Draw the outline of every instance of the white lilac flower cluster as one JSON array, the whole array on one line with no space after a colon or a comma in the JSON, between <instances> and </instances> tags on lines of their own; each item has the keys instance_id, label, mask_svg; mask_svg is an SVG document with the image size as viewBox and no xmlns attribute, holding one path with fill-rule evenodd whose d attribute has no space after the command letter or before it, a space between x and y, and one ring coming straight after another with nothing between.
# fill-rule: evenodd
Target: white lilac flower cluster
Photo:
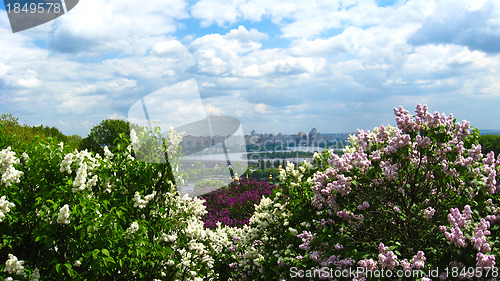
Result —
<instances>
[{"instance_id":1,"label":"white lilac flower cluster","mask_svg":"<svg viewBox=\"0 0 500 281\"><path fill-rule=\"evenodd\" d=\"M182 140L185 134L185 132L177 133L172 126L170 126L168 132L165 137L167 148L167 154L170 156L177 154L177 151Z\"/></svg>"},{"instance_id":2,"label":"white lilac flower cluster","mask_svg":"<svg viewBox=\"0 0 500 281\"><path fill-rule=\"evenodd\" d=\"M134 129L131 129L130 132L130 139L131 143L133 146L137 145L139 140L136 132Z\"/></svg>"},{"instance_id":3,"label":"white lilac flower cluster","mask_svg":"<svg viewBox=\"0 0 500 281\"><path fill-rule=\"evenodd\" d=\"M32 273L31 272L30 279L28 280L33 281L39 281L40 277L40 273L38 268L35 268Z\"/></svg>"},{"instance_id":4,"label":"white lilac flower cluster","mask_svg":"<svg viewBox=\"0 0 500 281\"><path fill-rule=\"evenodd\" d=\"M66 225L70 223L69 216L70 218L70 211L69 206L70 205L66 204L59 210L57 221L57 223L62 224L66 224Z\"/></svg>"},{"instance_id":5,"label":"white lilac flower cluster","mask_svg":"<svg viewBox=\"0 0 500 281\"><path fill-rule=\"evenodd\" d=\"M254 273L261 272L264 261L276 257L282 262L282 257L286 256L285 251L288 249L283 249L277 248L272 252L267 251L265 245L269 245L273 243L278 243L276 233L281 233L285 231L290 231L288 227L289 224L288 219L290 214L286 207L282 202L283 198L281 194L277 193L273 200L264 196L258 205L255 205L255 211L250 220L249 224L240 229L236 233L232 233L233 237L237 237L241 245L243 245L237 253L238 257L238 263L230 266L237 267L242 273L242 278L247 278L245 272Z\"/></svg>"},{"instance_id":6,"label":"white lilac flower cluster","mask_svg":"<svg viewBox=\"0 0 500 281\"><path fill-rule=\"evenodd\" d=\"M21 161L15 156L15 152L11 150L10 145L9 147L0 151L0 169L1 181L4 185L8 187L15 183L19 183L20 179L23 174L23 172L15 169L14 165L18 165Z\"/></svg>"},{"instance_id":7,"label":"white lilac flower cluster","mask_svg":"<svg viewBox=\"0 0 500 281\"><path fill-rule=\"evenodd\" d=\"M178 152L180 145L185 134L184 132L177 133L171 126L165 138L166 151L169 158L172 159ZM171 168L174 173L175 181L181 185L185 183L186 180L179 174L179 170L180 166L176 161L170 161Z\"/></svg>"},{"instance_id":8,"label":"white lilac flower cluster","mask_svg":"<svg viewBox=\"0 0 500 281\"><path fill-rule=\"evenodd\" d=\"M156 193L156 191L154 191L150 194L145 196L143 200L140 195L139 192L135 192L135 194L133 198L134 203L134 207L142 209L146 207L149 202L150 201L155 197Z\"/></svg>"},{"instance_id":9,"label":"white lilac flower cluster","mask_svg":"<svg viewBox=\"0 0 500 281\"><path fill-rule=\"evenodd\" d=\"M104 146L104 153L105 159L109 160L108 161L112 159L113 157L113 153L109 150L108 146Z\"/></svg>"},{"instance_id":10,"label":"white lilac flower cluster","mask_svg":"<svg viewBox=\"0 0 500 281\"><path fill-rule=\"evenodd\" d=\"M139 226L138 222L133 222L129 227L128 229L127 227L126 233L130 235L134 234L139 230Z\"/></svg>"},{"instance_id":11,"label":"white lilac flower cluster","mask_svg":"<svg viewBox=\"0 0 500 281\"><path fill-rule=\"evenodd\" d=\"M27 276L25 270L24 265L24 261L20 260L15 256L12 254L8 254L8 259L5 264L4 272L8 272L10 274L14 274L18 276L25 277Z\"/></svg>"},{"instance_id":12,"label":"white lilac flower cluster","mask_svg":"<svg viewBox=\"0 0 500 281\"><path fill-rule=\"evenodd\" d=\"M304 174L307 170L312 168L312 164L311 164L306 161L305 161L303 165L298 167L298 169L295 169L295 165L292 163L287 161L287 165L284 169L280 169L280 180L283 181L288 180L290 183L291 187L297 187L300 182L304 180Z\"/></svg>"},{"instance_id":13,"label":"white lilac flower cluster","mask_svg":"<svg viewBox=\"0 0 500 281\"><path fill-rule=\"evenodd\" d=\"M6 200L6 196L2 196L1 198L0 196L0 222L2 222L5 217L5 214L9 213L11 208L15 208L15 204L10 202Z\"/></svg>"},{"instance_id":14,"label":"white lilac flower cluster","mask_svg":"<svg viewBox=\"0 0 500 281\"><path fill-rule=\"evenodd\" d=\"M95 170L99 165L99 161L100 156L97 154L95 158L91 153L86 150L80 151L66 154L60 166L60 172L62 173L66 172L71 175L73 166L76 166L76 177L73 182L73 192L77 192L82 191L88 188L89 189L96 185L99 177L95 174Z\"/></svg>"},{"instance_id":15,"label":"white lilac flower cluster","mask_svg":"<svg viewBox=\"0 0 500 281\"><path fill-rule=\"evenodd\" d=\"M228 238L235 234L232 228L219 226L216 230L206 229L201 218L206 212L206 208L203 200L196 198L191 198L186 194L182 197L175 193L165 193L166 198L165 205L169 207L163 216L176 217L176 222L173 228L167 233L161 233L156 240L164 242L171 246L174 251L180 255L180 261L176 262L172 260L165 261L164 266L174 266L179 273L187 272L188 277L177 276L180 278L187 278L187 280L201 280L204 278L194 268L203 268L207 273L203 276L214 275L214 253L220 253L227 249L231 244ZM187 243L179 243L179 239L183 240Z\"/></svg>"}]
</instances>

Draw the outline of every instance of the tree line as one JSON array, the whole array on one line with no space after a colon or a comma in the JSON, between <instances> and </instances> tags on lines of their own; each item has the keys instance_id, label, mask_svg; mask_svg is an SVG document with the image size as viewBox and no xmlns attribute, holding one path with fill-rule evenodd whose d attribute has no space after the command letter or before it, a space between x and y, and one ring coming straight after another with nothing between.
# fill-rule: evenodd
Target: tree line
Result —
<instances>
[{"instance_id":1,"label":"tree line","mask_svg":"<svg viewBox=\"0 0 500 281\"><path fill-rule=\"evenodd\" d=\"M82 151L86 149L95 153L104 154L104 146L113 147L116 139L123 133L128 139L130 136L130 122L117 119L107 119L102 121L91 129L90 133L84 138L78 135L64 135L60 130L55 127L43 126L30 126L19 123L19 119L10 113L2 113L0 116L0 133L15 139L18 142L30 142L38 138L44 139L51 138ZM500 155L500 135L481 135L478 140L482 147L482 153L486 154L492 150L496 155ZM295 157L297 152L275 152L269 154L264 158L281 158L287 153L292 153ZM279 162L275 161L276 163L268 163L261 165L260 169L270 168L272 165L276 167ZM303 153L305 157L310 156L309 153ZM263 154L256 154L259 156L264 156Z\"/></svg>"}]
</instances>

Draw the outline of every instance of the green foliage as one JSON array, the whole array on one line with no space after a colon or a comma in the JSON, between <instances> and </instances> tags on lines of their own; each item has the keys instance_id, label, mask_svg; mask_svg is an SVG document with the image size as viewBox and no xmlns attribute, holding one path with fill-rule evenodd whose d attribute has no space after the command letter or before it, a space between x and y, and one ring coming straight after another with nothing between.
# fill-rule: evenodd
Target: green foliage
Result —
<instances>
[{"instance_id":1,"label":"green foliage","mask_svg":"<svg viewBox=\"0 0 500 281\"><path fill-rule=\"evenodd\" d=\"M198 181L195 185L195 189L198 188L220 188L226 186L226 185L223 181L215 179L205 179Z\"/></svg>"},{"instance_id":2,"label":"green foliage","mask_svg":"<svg viewBox=\"0 0 500 281\"><path fill-rule=\"evenodd\" d=\"M0 139L3 143L0 141L0 148L8 147L12 145L18 147L25 146L32 142L40 139L45 140L52 139L57 142L62 142L73 148L79 148L81 137L77 135L67 136L63 134L60 130L54 127L44 126L29 126L20 124L19 119L10 114L2 113L0 116Z\"/></svg>"},{"instance_id":3,"label":"green foliage","mask_svg":"<svg viewBox=\"0 0 500 281\"><path fill-rule=\"evenodd\" d=\"M7 114L0 116L0 280L10 277L20 280L33 280L39 272L42 280L228 280L290 280L292 268L301 269L324 268L336 270L357 267L368 261L380 269L418 267L428 270L437 268L454 272L469 268L485 273L484 264L491 264L500 253L500 207L499 191L500 159L485 151L497 145L497 138L483 137L466 122L457 123L454 118L427 113L427 107L418 106L414 117L401 108L396 110L398 128L381 126L372 132L359 130L357 136L350 137L351 145L341 157L328 150L315 154L313 163L304 162L299 166L289 163L277 169L259 170L240 175L268 179L284 187L270 188L259 203L259 187L251 181L242 181L208 195L211 212L207 214L202 200L179 196L174 184L182 178L171 171L177 168L180 137L173 132L159 144L159 127L152 132L139 128L129 137L129 127L117 126L121 133L109 121L91 132L100 138L85 138L86 145L95 145L102 149L102 156L86 151L75 151L70 145L60 144L61 133L48 127L30 127L19 125L17 118ZM19 274L13 273L3 261L15 261L14 256L25 263ZM197 162L190 175L198 178L213 173ZM238 218L240 227L225 227L218 224L221 218ZM111 143L97 144L111 134L119 134ZM213 219L209 229L203 227L203 216ZM268 164L261 160L261 165L279 167L279 160ZM204 181L204 185L218 185L218 181ZM478 142L485 144L482 155ZM167 161L166 153L175 156ZM383 278L367 278L371 280L387 280Z\"/></svg>"},{"instance_id":4,"label":"green foliage","mask_svg":"<svg viewBox=\"0 0 500 281\"><path fill-rule=\"evenodd\" d=\"M60 145L49 139L29 143L20 150L0 150L0 170L2 174L1 188L4 199L15 204L9 210L1 209L5 217L0 222L0 260L5 261L10 253L25 263L23 271L27 277L3 271L4 267L0 261L0 277L12 276L16 279L26 280L37 269L44 280L192 280L196 277L211 281L214 277L212 253L215 257L224 248L211 238L218 235L205 233L201 219L205 210L201 200L180 197L172 181L169 163L150 163L137 161L131 153L132 147L128 139L123 135L116 140L113 152L106 150L104 159L86 151L76 152L71 147ZM162 150L165 155L167 147L165 142ZM138 137L149 132L140 131Z\"/></svg>"},{"instance_id":5,"label":"green foliage","mask_svg":"<svg viewBox=\"0 0 500 281\"><path fill-rule=\"evenodd\" d=\"M102 157L104 154L104 146L108 146L112 150L114 145L114 141L123 133L128 139L130 136L130 123L127 121L116 119L107 119L92 128L88 136L82 139L79 149L82 150L86 149L93 152L100 154Z\"/></svg>"},{"instance_id":6,"label":"green foliage","mask_svg":"<svg viewBox=\"0 0 500 281\"><path fill-rule=\"evenodd\" d=\"M279 169L275 168L271 168L267 169L257 169L252 171L249 169L240 177L247 177L251 179L268 180L272 179L274 181L278 180L279 174Z\"/></svg>"},{"instance_id":7,"label":"green foliage","mask_svg":"<svg viewBox=\"0 0 500 281\"><path fill-rule=\"evenodd\" d=\"M267 158L272 159L293 158L303 158L310 157L314 154L312 152L298 151L287 151L285 152L270 152L248 153L247 157L254 160L262 158L267 159ZM276 168L278 168L277 165Z\"/></svg>"},{"instance_id":8,"label":"green foliage","mask_svg":"<svg viewBox=\"0 0 500 281\"><path fill-rule=\"evenodd\" d=\"M500 155L500 136L498 135L483 135L479 136L479 142L481 145L483 154L487 154L489 152L493 151L496 155Z\"/></svg>"}]
</instances>

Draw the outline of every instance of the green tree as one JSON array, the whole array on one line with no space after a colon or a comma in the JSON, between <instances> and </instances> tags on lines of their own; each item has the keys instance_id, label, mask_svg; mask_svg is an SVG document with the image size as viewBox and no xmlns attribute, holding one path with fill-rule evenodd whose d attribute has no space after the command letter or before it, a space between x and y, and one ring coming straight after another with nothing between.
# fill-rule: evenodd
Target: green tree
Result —
<instances>
[{"instance_id":1,"label":"green tree","mask_svg":"<svg viewBox=\"0 0 500 281\"><path fill-rule=\"evenodd\" d=\"M80 146L81 141L82 143L82 137L78 135L70 135L72 136L67 136L67 144L74 148L77 148L77 150Z\"/></svg>"},{"instance_id":2,"label":"green tree","mask_svg":"<svg viewBox=\"0 0 500 281\"><path fill-rule=\"evenodd\" d=\"M73 148L78 148L82 137L75 135L69 137L63 134L58 128L40 125L41 126L29 126L25 124L20 124L19 119L10 113L2 113L0 116L0 134L3 141L0 141L0 147L15 146L17 147L25 145L32 142L37 139L48 140L46 139L51 138L58 142L62 142Z\"/></svg>"},{"instance_id":3,"label":"green tree","mask_svg":"<svg viewBox=\"0 0 500 281\"><path fill-rule=\"evenodd\" d=\"M482 153L485 154L492 151L496 154L494 155L499 155L500 153L500 136L496 135L483 135L479 137L479 143L481 144L482 148Z\"/></svg>"},{"instance_id":4,"label":"green tree","mask_svg":"<svg viewBox=\"0 0 500 281\"><path fill-rule=\"evenodd\" d=\"M18 118L14 117L13 114L9 113L8 114L4 113L3 112L0 116L0 122L5 130L6 129L7 129L19 126Z\"/></svg>"},{"instance_id":5,"label":"green tree","mask_svg":"<svg viewBox=\"0 0 500 281\"><path fill-rule=\"evenodd\" d=\"M123 133L129 140L130 134L130 123L127 121L115 119L106 119L99 124L93 127L91 131L87 137L82 139L81 143L79 148L82 150L87 149L94 152L98 153L102 156L104 153L104 146L108 146L112 151L114 146L114 141Z\"/></svg>"}]
</instances>

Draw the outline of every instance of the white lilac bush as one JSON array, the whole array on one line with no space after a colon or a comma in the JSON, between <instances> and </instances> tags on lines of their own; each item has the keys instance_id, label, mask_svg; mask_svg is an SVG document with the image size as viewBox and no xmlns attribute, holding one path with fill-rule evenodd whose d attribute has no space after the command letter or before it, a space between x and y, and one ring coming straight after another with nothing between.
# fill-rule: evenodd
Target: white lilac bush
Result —
<instances>
[{"instance_id":1,"label":"white lilac bush","mask_svg":"<svg viewBox=\"0 0 500 281\"><path fill-rule=\"evenodd\" d=\"M104 158L85 151L71 151L62 144L47 142L36 142L24 146L22 152L10 147L0 147L0 238L0 259L6 261L0 267L0 279L11 280L218 280L216 269L227 247L229 239L222 227L212 230L205 229L200 218L206 213L202 200L179 196L174 184L175 180L169 163L152 164L136 161L131 142L123 137L117 141L116 152L105 148ZM178 142L172 143L165 141L162 150L174 157L178 151ZM176 140L175 132L171 131L168 140ZM145 130L133 135L151 134ZM175 158L170 163L175 168ZM0 146L5 144L0 137Z\"/></svg>"},{"instance_id":2,"label":"white lilac bush","mask_svg":"<svg viewBox=\"0 0 500 281\"><path fill-rule=\"evenodd\" d=\"M279 279L288 280L335 279L334 273L351 269L355 274L342 277L337 280L456 280L460 279L497 280L498 274L500 204L499 193L500 158L491 153L483 155L477 142L479 133L467 121L459 122L450 115L428 112L427 106L417 105L414 116L401 107L395 109L397 127L381 126L372 131L358 130L357 135L350 137L350 146L346 147L342 157L328 150L316 155L315 166L305 163L296 169L292 164L281 170L281 178L286 183L283 191L287 199L285 205L266 204L266 214L257 212L242 238L258 232L257 236L240 244L238 271L240 276L264 280ZM373 276L374 270L392 270L393 276ZM286 219L277 217L259 222L259 218L273 217L277 213L287 214ZM248 258L254 248L259 250L252 254L253 261Z\"/></svg>"}]
</instances>

